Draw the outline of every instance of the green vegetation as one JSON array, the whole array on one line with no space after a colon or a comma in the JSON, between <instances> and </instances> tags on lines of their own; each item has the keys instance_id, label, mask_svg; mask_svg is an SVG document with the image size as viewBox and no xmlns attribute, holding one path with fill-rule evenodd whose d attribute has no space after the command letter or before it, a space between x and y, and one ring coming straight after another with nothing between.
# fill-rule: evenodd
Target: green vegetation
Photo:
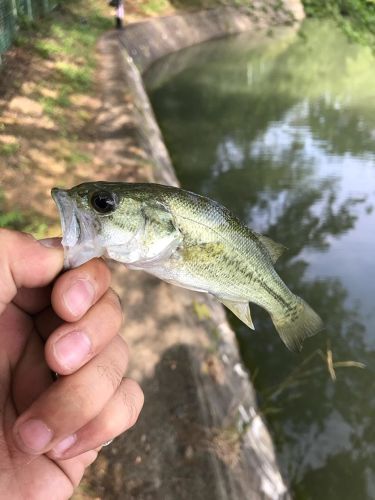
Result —
<instances>
[{"instance_id":1,"label":"green vegetation","mask_svg":"<svg viewBox=\"0 0 375 500\"><path fill-rule=\"evenodd\" d=\"M20 146L18 142L14 142L10 143L0 144L0 156L4 156L7 157L7 156L11 156L17 152L19 150Z\"/></svg>"},{"instance_id":2,"label":"green vegetation","mask_svg":"<svg viewBox=\"0 0 375 500\"><path fill-rule=\"evenodd\" d=\"M162 14L170 8L170 4L168 0L149 0L146 2L142 2L140 8L144 14L149 15Z\"/></svg>"},{"instance_id":3,"label":"green vegetation","mask_svg":"<svg viewBox=\"0 0 375 500\"><path fill-rule=\"evenodd\" d=\"M3 211L2 204L1 205L2 200L0 198L0 228L6 228L19 229L19 228L23 221L23 217L21 213L18 211Z\"/></svg>"},{"instance_id":4,"label":"green vegetation","mask_svg":"<svg viewBox=\"0 0 375 500\"><path fill-rule=\"evenodd\" d=\"M31 22L21 19L14 44L17 50L6 55L10 63L1 66L2 76L1 89L5 97L9 91L8 103L11 99L15 107L7 109L7 98L2 101L5 106L1 113L5 122L0 124L0 170L6 169L8 173L7 182L2 184L3 194L0 198L0 226L30 232L37 237L42 237L54 230L44 210L40 209L37 192L28 200L17 198L13 189L7 189L14 184L18 172L31 182L35 179L45 178L44 193L55 184L64 185L71 182L71 177L85 165L93 162L94 122L99 103L95 85L97 60L96 43L102 34L113 27L113 12L103 0L67 0L60 3L50 14ZM35 125L31 128L28 120L35 115ZM23 122L25 114L28 118Z\"/></svg>"},{"instance_id":5,"label":"green vegetation","mask_svg":"<svg viewBox=\"0 0 375 500\"><path fill-rule=\"evenodd\" d=\"M26 48L36 55L54 65L54 71L48 81L41 81L33 96L42 106L46 114L57 121L62 129L67 128L71 123L70 117L65 116L66 108L72 108L71 97L75 94L93 94L95 63L95 45L100 34L112 27L111 19L105 15L103 10L96 1L90 0L86 6L81 2L75 2L69 1L59 5L58 9L44 19L24 26L16 40L18 47ZM51 96L42 91L46 86ZM62 130L62 136L67 137L66 130Z\"/></svg>"},{"instance_id":6,"label":"green vegetation","mask_svg":"<svg viewBox=\"0 0 375 500\"><path fill-rule=\"evenodd\" d=\"M0 228L5 228L18 230L32 233L35 237L40 238L44 237L47 233L48 227L45 221L43 221L41 217L37 215L28 213L27 216L18 209L6 210L4 196L0 190Z\"/></svg>"},{"instance_id":7,"label":"green vegetation","mask_svg":"<svg viewBox=\"0 0 375 500\"><path fill-rule=\"evenodd\" d=\"M320 18L324 17L333 18L351 40L370 46L375 52L375 0L302 0L307 16L312 17Z\"/></svg>"},{"instance_id":8,"label":"green vegetation","mask_svg":"<svg viewBox=\"0 0 375 500\"><path fill-rule=\"evenodd\" d=\"M235 6L242 6L252 9L252 2L248 0L148 0L137 4L138 10L147 16L162 15L172 12L174 10L188 11L201 9L214 8L220 6L234 5ZM129 1L129 5L135 5L135 2ZM282 1L278 7L282 7ZM267 7L263 8L267 10Z\"/></svg>"},{"instance_id":9,"label":"green vegetation","mask_svg":"<svg viewBox=\"0 0 375 500\"><path fill-rule=\"evenodd\" d=\"M56 65L56 69L60 72L61 78L66 84L76 91L82 92L90 90L92 81L91 66L85 66L81 67L76 64L69 63L65 62L58 62Z\"/></svg>"}]
</instances>

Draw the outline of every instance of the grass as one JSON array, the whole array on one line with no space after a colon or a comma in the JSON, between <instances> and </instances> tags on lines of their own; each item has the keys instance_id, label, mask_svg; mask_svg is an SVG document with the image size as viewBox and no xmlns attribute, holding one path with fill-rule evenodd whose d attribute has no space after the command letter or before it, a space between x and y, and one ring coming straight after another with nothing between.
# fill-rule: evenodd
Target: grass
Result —
<instances>
[{"instance_id":1,"label":"grass","mask_svg":"<svg viewBox=\"0 0 375 500\"><path fill-rule=\"evenodd\" d=\"M32 183L34 178L45 180L40 196L46 197L51 185L71 183L69 179L84 166L92 161L94 126L98 104L95 73L97 65L96 44L102 34L113 27L113 12L103 0L66 0L45 18L31 22L22 19L14 45L15 60L13 65L4 64L1 86L2 94L11 96L2 100L5 107L1 112L5 120L0 126L0 171L7 172L6 178L10 188L2 182L4 193L0 200L0 226L30 232L39 238L47 233L46 215L40 207L37 190L33 189L35 199L18 199L15 188L16 174L22 164L22 175ZM31 105L39 104L42 115L29 114L26 108L13 113L5 106L15 97L27 97ZM34 115L34 121L30 127L30 121ZM29 152L36 152L34 157ZM17 208L12 209L16 202Z\"/></svg>"},{"instance_id":2,"label":"grass","mask_svg":"<svg viewBox=\"0 0 375 500\"><path fill-rule=\"evenodd\" d=\"M71 106L71 96L76 93L85 94L93 91L94 73L96 65L95 58L95 43L102 32L112 27L110 19L102 16L96 9L87 9L86 17L80 16L83 2L77 2L74 9L63 8L63 13L40 24L35 32L33 48L34 53L43 59L53 63L55 72L52 79L47 85L55 91L56 97L39 96L39 100L48 115L53 116L63 113L63 109ZM30 39L22 34L18 41L20 47L25 43L30 44ZM95 7L98 2L90 1L88 3Z\"/></svg>"},{"instance_id":3,"label":"grass","mask_svg":"<svg viewBox=\"0 0 375 500\"><path fill-rule=\"evenodd\" d=\"M62 61L56 63L56 68L60 74L61 80L65 83L66 87L71 91L80 92L86 92L90 91L92 84L92 72L90 67L86 66L82 67L72 63Z\"/></svg>"},{"instance_id":4,"label":"grass","mask_svg":"<svg viewBox=\"0 0 375 500\"><path fill-rule=\"evenodd\" d=\"M44 237L48 231L48 226L45 221L38 215L31 213L26 214L17 208L9 211L5 209L5 199L4 195L0 190L0 228L12 229L32 233L35 237L40 238Z\"/></svg>"},{"instance_id":5,"label":"grass","mask_svg":"<svg viewBox=\"0 0 375 500\"><path fill-rule=\"evenodd\" d=\"M159 15L163 14L168 11L172 9L171 4L168 0L148 0L147 2L143 2L140 6L140 10L146 15Z\"/></svg>"},{"instance_id":6,"label":"grass","mask_svg":"<svg viewBox=\"0 0 375 500\"><path fill-rule=\"evenodd\" d=\"M23 215L18 211L11 211L7 212L3 210L0 205L0 228L21 229L22 224L24 219Z\"/></svg>"},{"instance_id":7,"label":"grass","mask_svg":"<svg viewBox=\"0 0 375 500\"><path fill-rule=\"evenodd\" d=\"M283 392L291 387L301 386L308 382L311 377L324 369L334 383L336 380L336 370L344 368L355 368L364 369L367 367L364 363L352 360L339 361L335 361L333 353L330 345L328 342L325 353L320 349L315 350L308 356L295 368L277 385L266 390L263 395L265 400L265 406L262 410L264 414L269 413L274 413L281 410L268 404ZM317 359L321 362L318 364L314 363Z\"/></svg>"},{"instance_id":8,"label":"grass","mask_svg":"<svg viewBox=\"0 0 375 500\"><path fill-rule=\"evenodd\" d=\"M6 143L0 144L0 156L4 156L6 157L11 156L18 152L20 148L20 144L17 142L13 142L11 143Z\"/></svg>"}]
</instances>

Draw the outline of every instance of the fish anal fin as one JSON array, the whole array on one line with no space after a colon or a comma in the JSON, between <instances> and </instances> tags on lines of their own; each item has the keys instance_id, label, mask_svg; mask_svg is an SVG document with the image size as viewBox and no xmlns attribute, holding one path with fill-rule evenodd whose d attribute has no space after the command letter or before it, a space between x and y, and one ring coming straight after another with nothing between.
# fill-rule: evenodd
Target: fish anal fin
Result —
<instances>
[{"instance_id":1,"label":"fish anal fin","mask_svg":"<svg viewBox=\"0 0 375 500\"><path fill-rule=\"evenodd\" d=\"M287 248L283 245L279 243L276 242L270 238L266 236L256 233L256 236L260 242L261 242L268 252L270 256L273 263L274 264Z\"/></svg>"},{"instance_id":2,"label":"fish anal fin","mask_svg":"<svg viewBox=\"0 0 375 500\"><path fill-rule=\"evenodd\" d=\"M244 323L253 330L255 330L252 320L250 310L249 303L231 301L217 297L220 302L226 307L230 310Z\"/></svg>"}]
</instances>

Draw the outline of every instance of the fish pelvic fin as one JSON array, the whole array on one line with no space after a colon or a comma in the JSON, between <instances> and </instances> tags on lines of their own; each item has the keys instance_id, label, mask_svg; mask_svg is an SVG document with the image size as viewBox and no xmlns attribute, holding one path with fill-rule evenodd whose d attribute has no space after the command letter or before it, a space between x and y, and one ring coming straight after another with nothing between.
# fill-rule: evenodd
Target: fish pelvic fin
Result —
<instances>
[{"instance_id":1,"label":"fish pelvic fin","mask_svg":"<svg viewBox=\"0 0 375 500\"><path fill-rule=\"evenodd\" d=\"M296 352L301 351L304 339L313 336L324 328L322 320L304 300L296 296L296 301L286 315L272 316L273 323L282 340L289 350Z\"/></svg>"},{"instance_id":2,"label":"fish pelvic fin","mask_svg":"<svg viewBox=\"0 0 375 500\"><path fill-rule=\"evenodd\" d=\"M247 325L250 329L255 330L252 320L250 310L249 303L245 303L226 300L218 297L219 301L236 315L241 321Z\"/></svg>"},{"instance_id":3,"label":"fish pelvic fin","mask_svg":"<svg viewBox=\"0 0 375 500\"><path fill-rule=\"evenodd\" d=\"M274 241L270 238L266 236L262 235L258 233L255 233L258 239L263 245L266 249L268 253L269 254L273 264L277 261L280 256L284 253L287 248L283 245Z\"/></svg>"}]
</instances>

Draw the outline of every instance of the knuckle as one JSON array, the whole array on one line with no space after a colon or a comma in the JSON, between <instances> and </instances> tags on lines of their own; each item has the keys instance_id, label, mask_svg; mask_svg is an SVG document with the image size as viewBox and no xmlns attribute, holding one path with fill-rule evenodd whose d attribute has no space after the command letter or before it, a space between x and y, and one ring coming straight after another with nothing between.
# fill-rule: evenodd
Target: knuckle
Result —
<instances>
[{"instance_id":1,"label":"knuckle","mask_svg":"<svg viewBox=\"0 0 375 500\"><path fill-rule=\"evenodd\" d=\"M132 394L128 394L127 402L128 420L128 428L130 428L135 425L135 424L138 419L138 418L140 411L138 411L138 408L135 400L135 396Z\"/></svg>"},{"instance_id":2,"label":"knuckle","mask_svg":"<svg viewBox=\"0 0 375 500\"><path fill-rule=\"evenodd\" d=\"M17 240L21 233L15 233L17 232L4 228L0 228L0 254L3 260L4 256L6 258L14 248L17 248Z\"/></svg>"},{"instance_id":3,"label":"knuckle","mask_svg":"<svg viewBox=\"0 0 375 500\"><path fill-rule=\"evenodd\" d=\"M8 302L17 292L17 281L18 281L15 270L12 270L11 261L16 249L19 247L19 243L18 239L22 234L8 229L0 228L0 280L2 284L0 291L0 302L4 304Z\"/></svg>"},{"instance_id":4,"label":"knuckle","mask_svg":"<svg viewBox=\"0 0 375 500\"><path fill-rule=\"evenodd\" d=\"M129 350L127 342L119 335L116 336L116 340L118 343L118 347L122 352L122 357L126 356L127 358L128 354L128 350Z\"/></svg>"},{"instance_id":5,"label":"knuckle","mask_svg":"<svg viewBox=\"0 0 375 500\"><path fill-rule=\"evenodd\" d=\"M141 411L143 405L144 399L143 392L138 384L134 380L127 379L121 388L121 396L126 409L127 415L127 428L131 428L137 421Z\"/></svg>"},{"instance_id":6,"label":"knuckle","mask_svg":"<svg viewBox=\"0 0 375 500\"><path fill-rule=\"evenodd\" d=\"M105 377L110 384L114 392L117 389L122 379L124 373L124 369L118 365L117 361L112 359L105 365L98 365L98 371L100 376Z\"/></svg>"},{"instance_id":7,"label":"knuckle","mask_svg":"<svg viewBox=\"0 0 375 500\"><path fill-rule=\"evenodd\" d=\"M120 298L115 291L111 288L107 291L107 302L108 304L111 309L112 314L116 324L116 329L120 329L122 324L123 324L124 319L124 315Z\"/></svg>"},{"instance_id":8,"label":"knuckle","mask_svg":"<svg viewBox=\"0 0 375 500\"><path fill-rule=\"evenodd\" d=\"M120 329L123 322L123 313L119 298L115 292L112 289L108 290L104 299L104 306L107 310L106 311L106 316L111 319L114 323L116 330Z\"/></svg>"},{"instance_id":9,"label":"knuckle","mask_svg":"<svg viewBox=\"0 0 375 500\"><path fill-rule=\"evenodd\" d=\"M9 240L9 238L11 238L13 237L13 233L11 230L3 228L0 228L0 238L1 248L5 248L3 247L6 246Z\"/></svg>"},{"instance_id":10,"label":"knuckle","mask_svg":"<svg viewBox=\"0 0 375 500\"><path fill-rule=\"evenodd\" d=\"M127 364L129 356L129 350L128 345L124 339L118 334L117 334L115 338L113 340L113 346L116 351L117 357L122 367L125 367ZM123 373L126 372L124 368Z\"/></svg>"},{"instance_id":11,"label":"knuckle","mask_svg":"<svg viewBox=\"0 0 375 500\"><path fill-rule=\"evenodd\" d=\"M120 310L122 310L122 301L120 296L113 288L109 288L109 292L113 298L113 299L116 303Z\"/></svg>"},{"instance_id":12,"label":"knuckle","mask_svg":"<svg viewBox=\"0 0 375 500\"><path fill-rule=\"evenodd\" d=\"M123 378L127 364L128 356L128 349L126 343L118 334L112 341L107 351L102 359L102 363L97 366L97 368L99 375L106 378L110 383L114 392L118 388Z\"/></svg>"},{"instance_id":13,"label":"knuckle","mask_svg":"<svg viewBox=\"0 0 375 500\"><path fill-rule=\"evenodd\" d=\"M30 242L36 242L35 238L30 234L5 228L0 228L0 242L2 243L1 247L3 248L3 244L4 246L12 248L13 244L20 241L20 240L24 240Z\"/></svg>"},{"instance_id":14,"label":"knuckle","mask_svg":"<svg viewBox=\"0 0 375 500\"><path fill-rule=\"evenodd\" d=\"M100 432L103 437L101 440L103 442L113 438L119 433L118 426L118 425L115 418L107 418L102 420L104 421L100 423Z\"/></svg>"}]
</instances>

